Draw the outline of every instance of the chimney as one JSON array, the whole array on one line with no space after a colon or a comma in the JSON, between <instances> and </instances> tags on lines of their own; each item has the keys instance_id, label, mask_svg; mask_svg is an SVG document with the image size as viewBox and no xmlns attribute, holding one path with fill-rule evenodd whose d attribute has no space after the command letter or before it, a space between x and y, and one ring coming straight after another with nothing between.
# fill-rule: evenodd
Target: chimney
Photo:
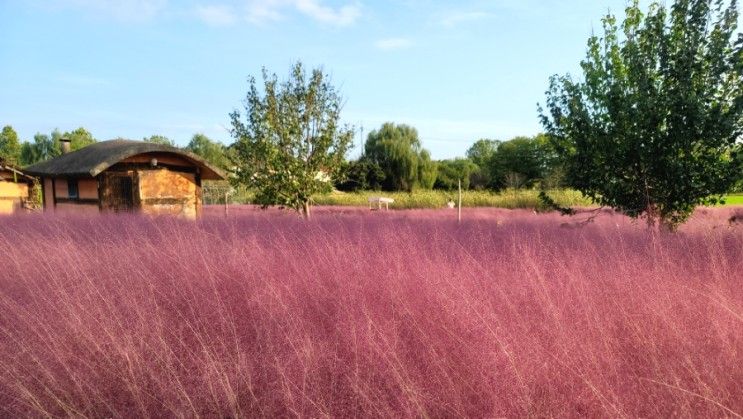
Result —
<instances>
[{"instance_id":1,"label":"chimney","mask_svg":"<svg viewBox=\"0 0 743 419\"><path fill-rule=\"evenodd\" d=\"M71 150L71 140L65 137L59 139L60 142L62 154L68 154Z\"/></svg>"}]
</instances>

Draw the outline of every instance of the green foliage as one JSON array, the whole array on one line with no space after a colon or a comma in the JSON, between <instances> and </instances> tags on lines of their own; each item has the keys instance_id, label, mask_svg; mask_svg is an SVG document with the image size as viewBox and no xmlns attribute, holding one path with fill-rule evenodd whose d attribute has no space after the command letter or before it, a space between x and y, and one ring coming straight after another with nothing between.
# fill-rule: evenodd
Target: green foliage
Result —
<instances>
[{"instance_id":1,"label":"green foliage","mask_svg":"<svg viewBox=\"0 0 743 419\"><path fill-rule=\"evenodd\" d=\"M567 182L601 205L611 206L633 217L646 217L651 224L659 221L671 228L686 220L696 205L713 203L732 188L742 169L741 145L735 142L743 133L743 34L734 39L738 17L737 3L706 0L678 0L669 8L655 2L644 16L635 0L628 6L625 20L620 26L613 15L604 17L604 37L593 36L589 39L587 57L582 63L584 79L576 82L568 76L553 76L547 94L546 111L540 109L542 122L553 144L562 157Z\"/></svg>"},{"instance_id":2,"label":"green foliage","mask_svg":"<svg viewBox=\"0 0 743 419\"><path fill-rule=\"evenodd\" d=\"M66 132L57 138L58 130L55 130L52 134L52 138L55 142L55 144L58 144L58 138L65 138L71 141L71 150L74 151L97 142L97 140L93 137L91 133L84 128L81 127L69 132Z\"/></svg>"},{"instance_id":3,"label":"green foliage","mask_svg":"<svg viewBox=\"0 0 743 419\"><path fill-rule=\"evenodd\" d=\"M536 137L517 137L508 141L498 144L496 151L492 155L488 164L492 186L496 189L502 189L506 187L518 188L523 187L532 187L549 174L553 167L552 150L544 136L540 135Z\"/></svg>"},{"instance_id":4,"label":"green foliage","mask_svg":"<svg viewBox=\"0 0 743 419\"><path fill-rule=\"evenodd\" d=\"M0 131L0 160L3 160L8 163L14 165L18 165L21 160L21 145L16 132L9 124Z\"/></svg>"},{"instance_id":5,"label":"green foliage","mask_svg":"<svg viewBox=\"0 0 743 419\"><path fill-rule=\"evenodd\" d=\"M539 190L520 189L522 190L505 190L500 192L463 190L463 207L473 208L478 207L492 207L514 209L518 208L541 209L546 209L544 204L539 200ZM390 209L437 209L446 208L447 202L455 196L452 192L441 190L418 190L411 193L405 192L386 192L382 195L395 199ZM369 197L377 197L381 195L377 191L337 192L319 194L314 197L315 202L322 205L367 207ZM578 192L573 190L550 190L549 195L553 198L553 202L560 207L587 206L590 202Z\"/></svg>"},{"instance_id":6,"label":"green foliage","mask_svg":"<svg viewBox=\"0 0 743 419\"><path fill-rule=\"evenodd\" d=\"M478 166L469 159L458 158L451 160L443 160L438 162L438 172L434 188L450 191L457 189L459 180L462 182L462 188L466 190L470 188L470 179L473 173L479 170Z\"/></svg>"},{"instance_id":7,"label":"green foliage","mask_svg":"<svg viewBox=\"0 0 743 419\"><path fill-rule=\"evenodd\" d=\"M50 159L59 155L60 153L59 144L55 144L51 137L45 134L37 133L34 137L33 142L24 142L22 146L21 155L21 164L25 166Z\"/></svg>"},{"instance_id":8,"label":"green foliage","mask_svg":"<svg viewBox=\"0 0 743 419\"><path fill-rule=\"evenodd\" d=\"M480 139L473 144L466 152L466 157L470 159L474 164L480 167L486 167L502 141L486 139Z\"/></svg>"},{"instance_id":9,"label":"green foliage","mask_svg":"<svg viewBox=\"0 0 743 419\"><path fill-rule=\"evenodd\" d=\"M61 154L61 149L60 140L65 137L71 141L71 150L74 151L96 142L97 140L93 137L91 133L81 126L75 130L62 133L57 128L49 135L38 133L34 136L33 142L24 142L21 147L20 160L22 165L26 166L50 159Z\"/></svg>"},{"instance_id":10,"label":"green foliage","mask_svg":"<svg viewBox=\"0 0 743 419\"><path fill-rule=\"evenodd\" d=\"M489 167L491 160L496 151L498 146L501 142L497 140L485 139L481 139L477 141L467 150L466 155L477 167L470 173L470 186L474 189L480 190L491 187L493 183Z\"/></svg>"},{"instance_id":11,"label":"green foliage","mask_svg":"<svg viewBox=\"0 0 743 419\"><path fill-rule=\"evenodd\" d=\"M236 165L235 182L256 189L256 200L263 205L284 205L303 212L306 218L310 216L310 202L313 195L331 191L334 180L338 178L347 152L352 143L353 129L339 125L342 99L330 82L328 77L319 69L314 69L308 77L301 63L293 65L289 79L279 84L276 74L270 75L263 69L263 93L259 92L255 78L250 78L250 84L245 103L246 122L241 121L241 115L237 110L231 114Z\"/></svg>"},{"instance_id":12,"label":"green foliage","mask_svg":"<svg viewBox=\"0 0 743 419\"><path fill-rule=\"evenodd\" d=\"M382 185L382 189L390 191L411 191L417 187L428 189L432 188L436 178L436 164L431 161L429 152L422 148L416 129L404 124L385 123L379 130L372 131L368 136L365 146L364 158L378 165L385 175Z\"/></svg>"},{"instance_id":13,"label":"green foliage","mask_svg":"<svg viewBox=\"0 0 743 419\"><path fill-rule=\"evenodd\" d=\"M428 190L432 189L436 180L438 170L437 163L431 159L429 151L422 148L418 154L417 175L416 186L420 188Z\"/></svg>"},{"instance_id":14,"label":"green foliage","mask_svg":"<svg viewBox=\"0 0 743 419\"><path fill-rule=\"evenodd\" d=\"M358 160L348 162L344 162L343 169L343 175L342 180L336 183L336 188L341 191L352 192L363 190L381 190L385 177L385 173L377 163L363 157Z\"/></svg>"},{"instance_id":15,"label":"green foliage","mask_svg":"<svg viewBox=\"0 0 743 419\"><path fill-rule=\"evenodd\" d=\"M494 140L483 139L476 141L467 151L467 156L475 165L469 173L469 184L471 188L478 189L489 188L499 190L506 188L513 188L534 187L537 183L541 184L545 183L550 187L560 187L559 177L559 163L554 149L544 134L540 134L534 137L517 137L505 142Z\"/></svg>"},{"instance_id":16,"label":"green foliage","mask_svg":"<svg viewBox=\"0 0 743 419\"><path fill-rule=\"evenodd\" d=\"M212 140L203 134L198 133L194 135L186 147L185 150L189 151L201 157L211 164L219 168L226 170L232 166L229 156L228 148L222 144Z\"/></svg>"},{"instance_id":17,"label":"green foliage","mask_svg":"<svg viewBox=\"0 0 743 419\"><path fill-rule=\"evenodd\" d=\"M143 138L143 141L167 146L176 147L176 145L174 141L169 138L165 136L159 135L151 135L153 136Z\"/></svg>"}]
</instances>

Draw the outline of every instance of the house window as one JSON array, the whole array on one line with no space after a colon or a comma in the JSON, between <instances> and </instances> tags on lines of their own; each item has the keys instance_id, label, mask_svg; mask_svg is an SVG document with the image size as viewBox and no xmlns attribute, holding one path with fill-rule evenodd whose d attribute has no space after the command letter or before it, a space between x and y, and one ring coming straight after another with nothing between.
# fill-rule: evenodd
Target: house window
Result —
<instances>
[{"instance_id":1,"label":"house window","mask_svg":"<svg viewBox=\"0 0 743 419\"><path fill-rule=\"evenodd\" d=\"M78 199L79 197L78 183L77 179L69 179L67 180L68 192L68 198L71 199Z\"/></svg>"}]
</instances>

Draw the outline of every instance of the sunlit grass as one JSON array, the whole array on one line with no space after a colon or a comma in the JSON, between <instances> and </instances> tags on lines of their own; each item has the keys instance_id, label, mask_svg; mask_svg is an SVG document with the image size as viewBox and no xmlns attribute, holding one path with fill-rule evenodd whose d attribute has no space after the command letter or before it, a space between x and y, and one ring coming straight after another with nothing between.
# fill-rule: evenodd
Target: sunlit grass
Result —
<instances>
[{"instance_id":1,"label":"sunlit grass","mask_svg":"<svg viewBox=\"0 0 743 419\"><path fill-rule=\"evenodd\" d=\"M330 194L313 197L317 205L354 206L368 206L368 197L390 197L396 201L391 208L400 209L434 209L445 208L449 201L457 202L458 198L457 191L451 192L437 190L421 190L410 193L400 192L366 191L354 193L335 192ZM488 191L464 191L462 198L462 207L487 207L513 209L518 208L538 208L541 204L538 198L539 190L508 190L499 193ZM550 195L562 206L585 206L590 205L590 201L584 197L579 192L571 190L557 190L550 191Z\"/></svg>"},{"instance_id":2,"label":"sunlit grass","mask_svg":"<svg viewBox=\"0 0 743 419\"><path fill-rule=\"evenodd\" d=\"M732 195L728 195L725 199L725 205L743 205L743 194L730 194Z\"/></svg>"}]
</instances>

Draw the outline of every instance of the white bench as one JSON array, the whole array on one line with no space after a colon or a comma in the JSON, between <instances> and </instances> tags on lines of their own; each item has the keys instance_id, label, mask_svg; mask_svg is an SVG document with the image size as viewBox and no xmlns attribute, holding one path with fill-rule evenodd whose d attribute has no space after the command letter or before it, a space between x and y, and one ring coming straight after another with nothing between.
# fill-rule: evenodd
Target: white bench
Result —
<instances>
[{"instance_id":1,"label":"white bench","mask_svg":"<svg viewBox=\"0 0 743 419\"><path fill-rule=\"evenodd\" d=\"M381 210L382 206L383 203L387 211L389 208L389 204L394 203L394 199L382 197L370 197L369 199L368 197L369 207L370 209L374 209L372 204L376 204L377 208L375 209L380 210Z\"/></svg>"}]
</instances>

